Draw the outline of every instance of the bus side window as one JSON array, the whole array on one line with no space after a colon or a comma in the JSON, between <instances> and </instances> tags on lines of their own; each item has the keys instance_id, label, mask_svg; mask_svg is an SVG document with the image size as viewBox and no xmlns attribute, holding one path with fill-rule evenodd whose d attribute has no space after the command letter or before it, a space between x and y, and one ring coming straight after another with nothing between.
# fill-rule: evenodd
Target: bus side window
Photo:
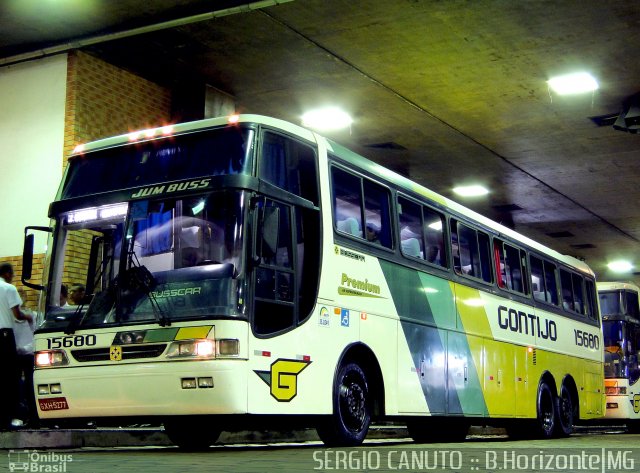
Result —
<instances>
[{"instance_id":1,"label":"bus side window","mask_svg":"<svg viewBox=\"0 0 640 473\"><path fill-rule=\"evenodd\" d=\"M586 294L586 298L585 302L586 314L589 318L593 320L598 321L599 319L597 311L596 297L596 291L594 282L589 279L585 279Z\"/></svg>"},{"instance_id":2,"label":"bus side window","mask_svg":"<svg viewBox=\"0 0 640 473\"><path fill-rule=\"evenodd\" d=\"M561 269L560 272L561 285L562 301L562 307L564 310L571 311L573 310L573 299L572 288L571 275L566 271Z\"/></svg>"},{"instance_id":3,"label":"bus side window","mask_svg":"<svg viewBox=\"0 0 640 473\"><path fill-rule=\"evenodd\" d=\"M532 255L530 257L531 279L531 289L536 300L546 302L558 306L558 295L556 279L556 265Z\"/></svg>"},{"instance_id":4,"label":"bus side window","mask_svg":"<svg viewBox=\"0 0 640 473\"><path fill-rule=\"evenodd\" d=\"M544 261L544 271L545 289L545 293L546 301L552 304L557 306L559 305L558 292L556 273L557 269L556 265L547 261Z\"/></svg>"},{"instance_id":5,"label":"bus side window","mask_svg":"<svg viewBox=\"0 0 640 473\"><path fill-rule=\"evenodd\" d=\"M519 293L526 294L527 292L523 274L525 267L523 263L523 258L521 258L521 250L505 243L499 240L494 240L494 249L496 264L496 268L498 279L498 286Z\"/></svg>"},{"instance_id":6,"label":"bus side window","mask_svg":"<svg viewBox=\"0 0 640 473\"><path fill-rule=\"evenodd\" d=\"M372 243L378 244L388 248L392 248L391 225L389 198L389 193L387 189L379 185L365 179L363 183L365 219L366 230L365 235L366 240Z\"/></svg>"},{"instance_id":7,"label":"bus side window","mask_svg":"<svg viewBox=\"0 0 640 473\"><path fill-rule=\"evenodd\" d=\"M546 301L545 287L544 280L544 273L542 261L536 257L530 255L531 280L531 284L533 295L535 300L542 301Z\"/></svg>"},{"instance_id":8,"label":"bus side window","mask_svg":"<svg viewBox=\"0 0 640 473\"><path fill-rule=\"evenodd\" d=\"M573 289L574 299L574 310L581 314L586 314L585 299L584 294L583 283L584 279L580 276L576 274L572 274Z\"/></svg>"},{"instance_id":9,"label":"bus side window","mask_svg":"<svg viewBox=\"0 0 640 473\"><path fill-rule=\"evenodd\" d=\"M315 151L312 147L290 138L270 132L265 132L259 169L259 176L266 181L278 187L309 200L317 206L319 202L318 184L316 166L316 156Z\"/></svg>"},{"instance_id":10,"label":"bus side window","mask_svg":"<svg viewBox=\"0 0 640 473\"><path fill-rule=\"evenodd\" d=\"M334 222L338 231L344 233L360 238L364 238L363 233L361 187L361 179L337 168L332 168L333 200Z\"/></svg>"},{"instance_id":11,"label":"bus side window","mask_svg":"<svg viewBox=\"0 0 640 473\"><path fill-rule=\"evenodd\" d=\"M422 232L422 218L420 205L399 196L398 201L398 213L400 240L400 246L402 254L410 257L424 259L424 240Z\"/></svg>"},{"instance_id":12,"label":"bus side window","mask_svg":"<svg viewBox=\"0 0 640 473\"><path fill-rule=\"evenodd\" d=\"M487 234L476 230L461 223L457 223L457 231L456 235L458 250L458 257L454 256L454 268L460 274L471 276L487 282L492 282L492 269L490 257L489 242L489 238ZM452 231L452 248L454 247ZM459 268L457 264L459 260Z\"/></svg>"},{"instance_id":13,"label":"bus side window","mask_svg":"<svg viewBox=\"0 0 640 473\"><path fill-rule=\"evenodd\" d=\"M424 229L427 242L425 259L429 262L441 266L446 266L447 262L445 250L444 235L443 229L444 227L444 215L423 206L424 222Z\"/></svg>"}]
</instances>

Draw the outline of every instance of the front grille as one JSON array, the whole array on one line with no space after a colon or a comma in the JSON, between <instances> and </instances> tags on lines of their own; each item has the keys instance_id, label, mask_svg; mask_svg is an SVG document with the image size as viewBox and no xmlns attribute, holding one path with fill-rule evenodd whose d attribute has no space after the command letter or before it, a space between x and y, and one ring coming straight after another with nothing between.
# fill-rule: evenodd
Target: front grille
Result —
<instances>
[{"instance_id":1,"label":"front grille","mask_svg":"<svg viewBox=\"0 0 640 473\"><path fill-rule=\"evenodd\" d=\"M129 359L152 358L160 356L164 351L167 345L165 344L152 344L146 345L140 345L122 346L122 359L125 360ZM76 350L72 350L71 354L76 361L81 362L110 361L110 347L105 348L88 349Z\"/></svg>"}]
</instances>

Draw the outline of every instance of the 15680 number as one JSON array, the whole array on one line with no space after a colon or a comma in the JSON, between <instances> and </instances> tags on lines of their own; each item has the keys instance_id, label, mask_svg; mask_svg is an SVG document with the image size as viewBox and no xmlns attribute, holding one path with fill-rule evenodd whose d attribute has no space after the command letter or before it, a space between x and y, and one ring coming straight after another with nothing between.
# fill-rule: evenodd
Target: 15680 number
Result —
<instances>
[{"instance_id":1,"label":"15680 number","mask_svg":"<svg viewBox=\"0 0 640 473\"><path fill-rule=\"evenodd\" d=\"M47 348L50 349L68 348L75 347L91 346L95 346L97 341L95 335L77 335L75 336L47 338Z\"/></svg>"},{"instance_id":2,"label":"15680 number","mask_svg":"<svg viewBox=\"0 0 640 473\"><path fill-rule=\"evenodd\" d=\"M581 346L592 349L599 349L600 342L598 336L587 332L582 331L574 328L575 342L577 346Z\"/></svg>"}]
</instances>

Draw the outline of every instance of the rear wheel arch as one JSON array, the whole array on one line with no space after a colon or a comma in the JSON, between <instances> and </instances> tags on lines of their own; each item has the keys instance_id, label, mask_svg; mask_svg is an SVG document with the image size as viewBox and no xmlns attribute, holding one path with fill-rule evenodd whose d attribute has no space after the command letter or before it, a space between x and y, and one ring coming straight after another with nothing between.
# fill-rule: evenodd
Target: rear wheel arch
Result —
<instances>
[{"instance_id":1,"label":"rear wheel arch","mask_svg":"<svg viewBox=\"0 0 640 473\"><path fill-rule=\"evenodd\" d=\"M578 390L577 385L572 375L566 374L562 381L562 385L566 386L570 393L572 398L574 411L575 420L577 421L579 419L580 407L580 403L579 394Z\"/></svg>"}]
</instances>

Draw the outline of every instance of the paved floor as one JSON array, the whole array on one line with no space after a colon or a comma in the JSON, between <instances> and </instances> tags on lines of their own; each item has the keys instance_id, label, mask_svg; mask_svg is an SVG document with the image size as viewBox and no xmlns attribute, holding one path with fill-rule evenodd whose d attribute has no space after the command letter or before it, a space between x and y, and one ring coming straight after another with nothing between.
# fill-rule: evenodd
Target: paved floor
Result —
<instances>
[{"instance_id":1,"label":"paved floor","mask_svg":"<svg viewBox=\"0 0 640 473\"><path fill-rule=\"evenodd\" d=\"M597 433L549 441L511 441L503 437L469 437L465 443L417 445L408 440L394 441L383 440L366 442L362 447L349 449L328 449L317 443L266 445L220 446L201 453L185 453L173 447L93 448L62 450L0 450L0 471L28 471L81 473L120 472L124 473L203 472L274 472L278 473L324 471L400 471L481 472L490 471L557 472L576 471L613 472L640 471L640 435Z\"/></svg>"}]
</instances>

